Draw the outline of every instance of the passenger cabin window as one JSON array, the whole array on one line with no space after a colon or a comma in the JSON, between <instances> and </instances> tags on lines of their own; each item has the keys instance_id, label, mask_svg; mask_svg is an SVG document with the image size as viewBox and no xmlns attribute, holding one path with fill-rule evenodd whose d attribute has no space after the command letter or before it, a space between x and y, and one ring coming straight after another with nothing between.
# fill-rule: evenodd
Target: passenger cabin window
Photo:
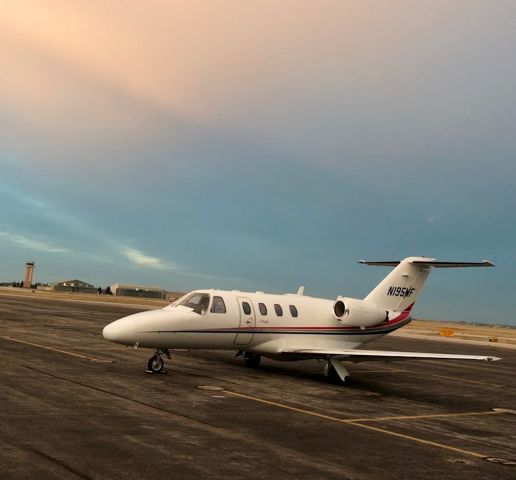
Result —
<instances>
[{"instance_id":1,"label":"passenger cabin window","mask_svg":"<svg viewBox=\"0 0 516 480\"><path fill-rule=\"evenodd\" d=\"M226 313L226 308L225 303L222 297L218 296L214 296L210 312L215 313Z\"/></svg>"},{"instance_id":2,"label":"passenger cabin window","mask_svg":"<svg viewBox=\"0 0 516 480\"><path fill-rule=\"evenodd\" d=\"M262 316L266 316L267 314L267 308L265 304L263 303L259 303L259 310Z\"/></svg>"},{"instance_id":3,"label":"passenger cabin window","mask_svg":"<svg viewBox=\"0 0 516 480\"><path fill-rule=\"evenodd\" d=\"M179 305L187 307L192 309L196 313L204 315L207 311L210 299L210 295L205 293L193 293L185 298Z\"/></svg>"},{"instance_id":4,"label":"passenger cabin window","mask_svg":"<svg viewBox=\"0 0 516 480\"><path fill-rule=\"evenodd\" d=\"M283 311L281 306L278 304L274 304L274 308L277 316L281 317L283 315Z\"/></svg>"},{"instance_id":5,"label":"passenger cabin window","mask_svg":"<svg viewBox=\"0 0 516 480\"><path fill-rule=\"evenodd\" d=\"M249 303L247 302L242 302L242 307L244 314L249 315L251 314L251 307Z\"/></svg>"},{"instance_id":6,"label":"passenger cabin window","mask_svg":"<svg viewBox=\"0 0 516 480\"><path fill-rule=\"evenodd\" d=\"M297 308L293 305L289 305L290 312L292 317L298 317L298 313Z\"/></svg>"}]
</instances>

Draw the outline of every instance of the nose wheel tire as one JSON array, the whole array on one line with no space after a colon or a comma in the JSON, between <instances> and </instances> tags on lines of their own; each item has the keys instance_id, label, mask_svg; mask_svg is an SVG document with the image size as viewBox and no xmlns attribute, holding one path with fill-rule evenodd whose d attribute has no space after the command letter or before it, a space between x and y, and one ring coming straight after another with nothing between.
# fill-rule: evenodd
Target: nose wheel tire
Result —
<instances>
[{"instance_id":1,"label":"nose wheel tire","mask_svg":"<svg viewBox=\"0 0 516 480\"><path fill-rule=\"evenodd\" d=\"M261 356L258 354L253 353L249 352L245 352L244 355L244 362L247 367L256 368L260 364Z\"/></svg>"},{"instance_id":2,"label":"nose wheel tire","mask_svg":"<svg viewBox=\"0 0 516 480\"><path fill-rule=\"evenodd\" d=\"M155 354L149 359L148 364L148 368L147 372L152 373L159 373L164 372L164 362L162 358L159 355Z\"/></svg>"}]
</instances>

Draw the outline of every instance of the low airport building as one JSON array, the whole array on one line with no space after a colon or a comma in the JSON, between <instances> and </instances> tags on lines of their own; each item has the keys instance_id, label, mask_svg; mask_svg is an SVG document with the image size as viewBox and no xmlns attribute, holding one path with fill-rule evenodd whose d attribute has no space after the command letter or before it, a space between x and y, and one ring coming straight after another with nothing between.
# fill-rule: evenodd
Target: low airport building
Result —
<instances>
[{"instance_id":1,"label":"low airport building","mask_svg":"<svg viewBox=\"0 0 516 480\"><path fill-rule=\"evenodd\" d=\"M158 287L153 287L136 285L118 284L110 285L111 291L114 295L121 296L137 297L141 298L160 299L166 299L166 291Z\"/></svg>"},{"instance_id":2,"label":"low airport building","mask_svg":"<svg viewBox=\"0 0 516 480\"><path fill-rule=\"evenodd\" d=\"M60 282L55 283L52 285L52 289L59 292L80 293L96 293L96 287L93 285L83 281L75 279L76 280L67 280Z\"/></svg>"}]
</instances>

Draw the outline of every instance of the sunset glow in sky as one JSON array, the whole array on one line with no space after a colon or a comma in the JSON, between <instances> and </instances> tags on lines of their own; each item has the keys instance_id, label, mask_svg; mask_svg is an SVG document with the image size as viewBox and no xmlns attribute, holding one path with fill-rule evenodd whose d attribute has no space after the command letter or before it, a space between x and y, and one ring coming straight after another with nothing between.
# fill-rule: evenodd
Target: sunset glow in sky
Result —
<instances>
[{"instance_id":1,"label":"sunset glow in sky","mask_svg":"<svg viewBox=\"0 0 516 480\"><path fill-rule=\"evenodd\" d=\"M510 323L516 324L516 160L516 4L512 1L448 0L417 1L189 0L109 0L3 0L0 11L0 281L21 280L25 260L36 261L35 280L45 282L76 278L102 286L117 282L156 285L175 291L209 287L287 292L304 283L307 294L332 298L339 294L363 298L388 271L356 265L357 259L390 260L422 254L445 260L493 260L495 269L434 272L414 311L416 317Z\"/></svg>"}]
</instances>

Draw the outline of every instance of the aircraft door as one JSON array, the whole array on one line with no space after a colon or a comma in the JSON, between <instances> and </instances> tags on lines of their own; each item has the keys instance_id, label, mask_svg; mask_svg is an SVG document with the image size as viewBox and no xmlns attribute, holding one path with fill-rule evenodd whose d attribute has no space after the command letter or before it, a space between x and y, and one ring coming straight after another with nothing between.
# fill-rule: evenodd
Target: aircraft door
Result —
<instances>
[{"instance_id":1,"label":"aircraft door","mask_svg":"<svg viewBox=\"0 0 516 480\"><path fill-rule=\"evenodd\" d=\"M240 315L240 323L239 328L242 329L236 336L234 340L234 345L247 345L252 341L254 334L252 331L256 325L256 319L254 307L252 303L249 299L242 297L238 297L237 299Z\"/></svg>"}]
</instances>

